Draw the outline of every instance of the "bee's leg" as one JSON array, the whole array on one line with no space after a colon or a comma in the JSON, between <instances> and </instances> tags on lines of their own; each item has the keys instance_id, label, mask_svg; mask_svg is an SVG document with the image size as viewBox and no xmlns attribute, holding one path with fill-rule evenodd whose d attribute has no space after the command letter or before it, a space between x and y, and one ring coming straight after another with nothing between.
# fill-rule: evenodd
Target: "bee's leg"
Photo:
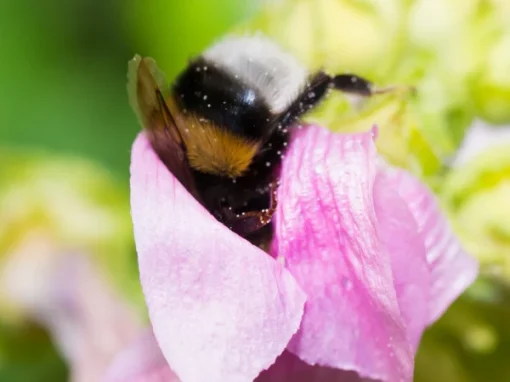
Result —
<instances>
[{"instance_id":1,"label":"bee's leg","mask_svg":"<svg viewBox=\"0 0 510 382\"><path fill-rule=\"evenodd\" d=\"M391 86L383 88L376 88L373 83L359 76L351 74L340 74L331 78L333 88L336 90L361 96L370 96L398 91L414 91L415 89L411 86Z\"/></svg>"},{"instance_id":2,"label":"bee's leg","mask_svg":"<svg viewBox=\"0 0 510 382\"><path fill-rule=\"evenodd\" d=\"M332 87L336 90L344 92L361 96L370 96L374 94L374 87L373 83L361 77L355 75L347 74L340 74L331 78Z\"/></svg>"},{"instance_id":3,"label":"bee's leg","mask_svg":"<svg viewBox=\"0 0 510 382\"><path fill-rule=\"evenodd\" d=\"M282 112L278 116L277 120L279 125L285 127L290 125L297 121L300 117L319 104L324 99L328 92L332 87L332 78L324 72L319 72L312 77L307 85L291 104Z\"/></svg>"},{"instance_id":4,"label":"bee's leg","mask_svg":"<svg viewBox=\"0 0 510 382\"><path fill-rule=\"evenodd\" d=\"M258 211L252 211L236 214L231 211L226 212L225 217L225 224L233 231L242 236L248 235L262 228L271 222L272 218L277 206L277 187L275 183L271 183L270 188L271 195L269 208Z\"/></svg>"},{"instance_id":5,"label":"bee's leg","mask_svg":"<svg viewBox=\"0 0 510 382\"><path fill-rule=\"evenodd\" d=\"M277 118L278 122L281 126L289 126L310 110L320 103L332 89L347 93L365 97L380 94L392 92L399 90L413 90L413 87L402 86L398 86L382 88L377 88L369 81L361 77L350 74L340 74L335 76L331 76L321 70L312 77L307 85L301 93Z\"/></svg>"},{"instance_id":6,"label":"bee's leg","mask_svg":"<svg viewBox=\"0 0 510 382\"><path fill-rule=\"evenodd\" d=\"M252 211L244 213L237 215L233 218L226 221L227 226L233 231L239 235L244 237L252 233L257 231L265 226L271 222L272 215L266 211L269 210L263 210L261 211Z\"/></svg>"}]
</instances>

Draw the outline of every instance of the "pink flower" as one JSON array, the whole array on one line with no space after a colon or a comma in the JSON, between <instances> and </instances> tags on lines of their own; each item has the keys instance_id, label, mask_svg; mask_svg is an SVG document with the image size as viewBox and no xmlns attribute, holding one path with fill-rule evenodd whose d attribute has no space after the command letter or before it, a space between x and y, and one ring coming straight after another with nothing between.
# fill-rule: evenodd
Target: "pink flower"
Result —
<instances>
[{"instance_id":1,"label":"pink flower","mask_svg":"<svg viewBox=\"0 0 510 382\"><path fill-rule=\"evenodd\" d=\"M141 280L153 330L118 357L105 380L109 382L162 381L202 382L285 381L342 381L360 380L352 371L363 377L387 382L412 381L414 355L424 328L434 322L477 276L477 263L463 252L430 191L405 171L390 168L378 160L372 133L340 135L318 127L297 128L283 162L271 256L242 239L218 222L189 194L160 161L142 133L133 145L131 175L131 203Z\"/></svg>"}]
</instances>

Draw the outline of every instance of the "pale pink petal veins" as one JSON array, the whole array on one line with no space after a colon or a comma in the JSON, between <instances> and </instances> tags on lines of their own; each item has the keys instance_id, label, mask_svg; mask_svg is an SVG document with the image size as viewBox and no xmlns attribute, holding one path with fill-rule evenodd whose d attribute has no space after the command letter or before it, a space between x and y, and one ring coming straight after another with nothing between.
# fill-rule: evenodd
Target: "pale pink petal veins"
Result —
<instances>
[{"instance_id":1,"label":"pale pink petal veins","mask_svg":"<svg viewBox=\"0 0 510 382\"><path fill-rule=\"evenodd\" d=\"M427 260L431 276L431 287L430 312L428 322L432 323L438 319L455 299L473 282L478 273L478 264L475 259L466 254L454 233L446 217L441 211L436 198L428 188L417 179L404 171L397 169L386 169L400 195L408 204L411 212L416 220L419 230L423 237L427 253Z\"/></svg>"},{"instance_id":2,"label":"pale pink petal veins","mask_svg":"<svg viewBox=\"0 0 510 382\"><path fill-rule=\"evenodd\" d=\"M376 172L376 152L371 133L355 135L339 135L317 127L308 127L297 131L283 162L278 211L275 217L275 238L273 246L276 255L284 259L287 266L307 294L307 301L301 327L288 348L307 363L357 371L362 376L389 382L412 381L413 353L400 312L395 291L389 256L378 232L373 200L373 185Z\"/></svg>"},{"instance_id":3,"label":"pale pink petal veins","mask_svg":"<svg viewBox=\"0 0 510 382\"><path fill-rule=\"evenodd\" d=\"M143 133L135 141L132 153L131 180L131 207L141 280L155 336L169 365L183 382L236 382L251 381L264 369L268 368L282 352L301 321L305 296L289 272L268 255L240 238L213 218L184 188L169 172L153 151Z\"/></svg>"},{"instance_id":4,"label":"pale pink petal veins","mask_svg":"<svg viewBox=\"0 0 510 382\"><path fill-rule=\"evenodd\" d=\"M390 256L395 289L401 313L404 320L413 349L417 349L422 334L429 321L430 279L430 274L426 258L426 253L422 235L418 231L418 226L407 204L397 192L391 179L385 172L378 172L374 186L374 203L380 234Z\"/></svg>"},{"instance_id":5,"label":"pale pink petal veins","mask_svg":"<svg viewBox=\"0 0 510 382\"><path fill-rule=\"evenodd\" d=\"M132 344L117 355L101 382L180 382L179 378L170 368L160 349L151 329L143 332Z\"/></svg>"}]
</instances>

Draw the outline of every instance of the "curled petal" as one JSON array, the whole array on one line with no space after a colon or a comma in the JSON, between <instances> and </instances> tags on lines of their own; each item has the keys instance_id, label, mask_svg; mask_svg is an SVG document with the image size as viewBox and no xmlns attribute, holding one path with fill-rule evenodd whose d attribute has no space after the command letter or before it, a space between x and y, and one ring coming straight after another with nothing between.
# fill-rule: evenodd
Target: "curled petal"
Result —
<instances>
[{"instance_id":1,"label":"curled petal","mask_svg":"<svg viewBox=\"0 0 510 382\"><path fill-rule=\"evenodd\" d=\"M278 211L275 217L275 239L273 249L278 257L283 258L287 267L307 294L305 312L300 329L287 348L307 363L357 371L361 376L390 382L411 381L413 370L413 354L397 302L389 256L378 231L373 199L373 189L376 172L376 152L371 133L355 135L338 135L318 127L307 127L297 131L283 162Z\"/></svg>"},{"instance_id":2,"label":"curled petal","mask_svg":"<svg viewBox=\"0 0 510 382\"><path fill-rule=\"evenodd\" d=\"M478 264L475 259L466 254L454 233L447 219L442 213L435 197L429 189L418 180L408 173L397 169L388 169L387 172L400 196L406 201L416 221L419 231L423 238L426 250L426 257L429 269L431 286L428 324L432 323L438 319L455 299L473 282L478 273Z\"/></svg>"},{"instance_id":3,"label":"curled petal","mask_svg":"<svg viewBox=\"0 0 510 382\"><path fill-rule=\"evenodd\" d=\"M414 349L417 350L422 333L429 322L430 274L426 257L426 251L422 236L419 232L417 224L407 204L396 191L391 178L384 172L378 172L374 186L374 203L380 233L390 257L395 289L400 310L406 326L409 339Z\"/></svg>"},{"instance_id":4,"label":"curled petal","mask_svg":"<svg viewBox=\"0 0 510 382\"><path fill-rule=\"evenodd\" d=\"M141 134L134 143L132 154L131 179L131 207L141 280L155 336L169 365L184 382L251 381L264 369L268 368L282 351L298 328L302 317L305 296L288 271L262 251L243 240L213 218L184 188L164 166L152 149L145 136Z\"/></svg>"}]
</instances>

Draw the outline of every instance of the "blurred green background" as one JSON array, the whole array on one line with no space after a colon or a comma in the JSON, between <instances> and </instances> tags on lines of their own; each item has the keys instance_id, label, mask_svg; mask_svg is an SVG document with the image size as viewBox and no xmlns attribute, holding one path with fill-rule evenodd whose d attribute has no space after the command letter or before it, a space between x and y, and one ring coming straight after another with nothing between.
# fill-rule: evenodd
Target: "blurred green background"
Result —
<instances>
[{"instance_id":1,"label":"blurred green background","mask_svg":"<svg viewBox=\"0 0 510 382\"><path fill-rule=\"evenodd\" d=\"M429 382L510 381L510 292L507 285L510 278L510 207L504 206L510 183L510 144L497 155L481 156L456 167L448 166L473 123L489 123L502 130L510 126L510 1L500 0L285 0L272 2L223 0L200 1L154 0L45 0L3 1L0 12L0 243L0 382L93 381L95 377L82 371L98 370L99 375L110 358L95 350L95 364L83 349L96 349L110 318L121 313L128 329L115 334L119 348L146 321L139 288L129 214L128 185L130 146L140 128L128 104L126 90L126 62L136 53L155 58L170 80L185 66L188 59L228 32L240 33L261 31L271 36L312 68L323 67L335 72L352 71L383 85L395 83L414 84L419 96L397 95L367 101L360 110L353 108L342 95L335 95L309 118L341 131L357 130L377 121L381 129L379 148L389 161L413 171L434 188L467 247L482 263L482 277L424 337L417 360L416 381ZM83 271L64 289L72 291L62 297L54 281L74 268L65 261L73 251L83 251L92 264L90 271ZM61 319L79 333L71 345L56 324ZM87 307L98 308L103 301L105 314L100 322L84 313ZM105 297L109 290L123 304L119 309ZM98 274L105 278L104 285L89 287Z\"/></svg>"},{"instance_id":2,"label":"blurred green background","mask_svg":"<svg viewBox=\"0 0 510 382\"><path fill-rule=\"evenodd\" d=\"M50 0L40 3L28 0L3 2L0 14L0 44L4 57L0 63L1 102L0 107L0 142L53 150L59 152L92 158L123 177L127 178L130 146L139 128L127 103L125 86L127 61L136 53L156 57L170 78L185 65L190 55L199 54L203 48L223 34L236 23L248 17L255 7L248 2L228 1L174 1L152 0L147 2L129 1Z\"/></svg>"}]
</instances>

